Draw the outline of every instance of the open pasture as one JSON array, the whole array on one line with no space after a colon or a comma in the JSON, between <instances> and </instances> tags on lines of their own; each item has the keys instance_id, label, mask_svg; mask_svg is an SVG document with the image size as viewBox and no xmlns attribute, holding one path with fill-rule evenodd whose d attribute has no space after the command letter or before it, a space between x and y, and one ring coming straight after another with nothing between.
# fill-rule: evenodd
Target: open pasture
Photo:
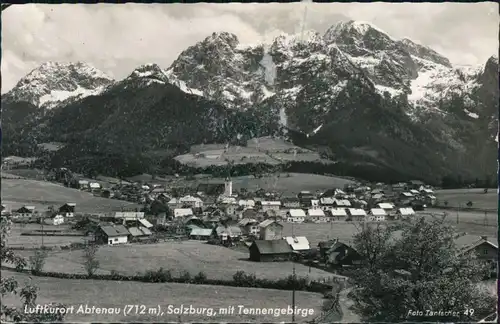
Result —
<instances>
[{"instance_id":1,"label":"open pasture","mask_svg":"<svg viewBox=\"0 0 500 324\"><path fill-rule=\"evenodd\" d=\"M149 270L156 270L161 267L172 270L173 276L179 276L182 271L188 271L193 276L202 270L208 278L229 279L238 271L244 271L249 274L253 273L259 278L277 279L286 277L292 274L292 262L254 262L248 261L249 253L245 253L196 241L186 241L182 242L167 242L158 244L111 246L103 246L97 251L102 271L110 271L114 270L122 274L134 275ZM51 252L46 262L44 270L71 273L83 273L82 262L82 250ZM301 265L296 265L296 276L307 276L312 279L331 278L332 274L322 270L313 268L309 271L308 267ZM30 256L31 251L23 251L23 256Z\"/></svg>"},{"instance_id":2,"label":"open pasture","mask_svg":"<svg viewBox=\"0 0 500 324\"><path fill-rule=\"evenodd\" d=\"M284 315L277 317L270 315L245 315L237 313L237 305L243 305L254 308L285 308L291 304L291 293L287 291L264 289L166 283L149 283L64 279L36 277L31 278L27 275L8 271L2 271L2 276L13 277L19 281L21 285L32 284L40 288L38 295L37 303L42 305L52 302L62 302L66 307L85 305L100 307L118 307L123 310L123 305L144 305L148 307L156 307L159 303L165 312L168 305L201 307L212 308L216 311L222 308L234 305L236 309L233 315L218 314L211 317L200 315L171 315L166 312L160 317L152 314L123 316L123 312L117 315L100 315L70 314L64 319L69 322L99 322L103 323L114 322L249 322L291 322L291 316ZM320 294L298 291L296 295L296 305L301 308L314 308L314 314L308 317L296 316L296 320L300 322L309 321L320 314L323 300ZM11 306L22 306L18 296L9 295L2 299L3 304Z\"/></svg>"},{"instance_id":3,"label":"open pasture","mask_svg":"<svg viewBox=\"0 0 500 324\"><path fill-rule=\"evenodd\" d=\"M435 195L439 201L439 206L444 206L444 202L447 201L448 202L447 206L455 208L466 208L466 205L469 201L473 203L472 208L481 210L496 211L498 210L498 197L497 190L493 189L489 189L488 193L484 194L484 189L476 188L471 189L460 189L440 190L436 191Z\"/></svg>"},{"instance_id":4,"label":"open pasture","mask_svg":"<svg viewBox=\"0 0 500 324\"><path fill-rule=\"evenodd\" d=\"M314 192L317 190L325 190L335 188L343 188L345 184L353 183L352 181L344 178L302 173L282 173L278 175L268 176L264 176L261 178L256 178L253 176L248 176L232 177L233 187L234 189L239 190L242 188L252 191L262 188L266 190L275 190L284 193L285 195L296 194L303 190L307 190ZM210 178L208 179L201 179L193 181L185 181L186 186L192 186L196 187L199 183L206 183L223 182L225 178Z\"/></svg>"},{"instance_id":5,"label":"open pasture","mask_svg":"<svg viewBox=\"0 0 500 324\"><path fill-rule=\"evenodd\" d=\"M296 149L299 151L309 151L299 147L292 144L281 139L268 136L265 137L255 138L247 141L247 147L257 148L261 151L266 151L275 153L280 152L284 152L290 150Z\"/></svg>"},{"instance_id":6,"label":"open pasture","mask_svg":"<svg viewBox=\"0 0 500 324\"><path fill-rule=\"evenodd\" d=\"M31 248L38 248L42 246L42 236L21 235L20 233L37 230L41 230L42 226L39 224L28 224L22 225L18 223L12 223L10 235L7 238L7 245L14 248L18 247ZM43 246L57 246L68 245L72 243L84 243L84 237L72 236L51 236L43 235ZM52 225L44 225L43 230L54 230L71 231L71 227L67 225L54 226Z\"/></svg>"},{"instance_id":7,"label":"open pasture","mask_svg":"<svg viewBox=\"0 0 500 324\"><path fill-rule=\"evenodd\" d=\"M124 209L131 209L138 208L140 205L124 201L94 197L91 193L85 192L49 182L31 180L9 179L3 179L2 184L2 203L6 203L11 211L24 205L34 205L39 210L45 211L47 207L53 205L56 207L68 202L72 202L76 203L77 212L89 213L108 212Z\"/></svg>"},{"instance_id":8,"label":"open pasture","mask_svg":"<svg viewBox=\"0 0 500 324\"><path fill-rule=\"evenodd\" d=\"M309 241L311 248L317 248L318 243L322 241L327 241L331 239L338 239L342 242L347 243L352 243L353 237L362 227L362 224L352 222L338 221L340 222L328 223L305 223L299 224L283 223L283 236L292 236L292 232L296 236L305 236Z\"/></svg>"},{"instance_id":9,"label":"open pasture","mask_svg":"<svg viewBox=\"0 0 500 324\"><path fill-rule=\"evenodd\" d=\"M39 180L43 180L47 177L47 172L37 169L12 169L8 171L10 175L16 176L24 179Z\"/></svg>"}]
</instances>

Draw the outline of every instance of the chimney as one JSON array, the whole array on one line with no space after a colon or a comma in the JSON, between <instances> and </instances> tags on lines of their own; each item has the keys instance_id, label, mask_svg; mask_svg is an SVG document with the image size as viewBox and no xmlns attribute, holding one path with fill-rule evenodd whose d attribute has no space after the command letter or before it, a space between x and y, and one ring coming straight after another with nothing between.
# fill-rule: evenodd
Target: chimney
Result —
<instances>
[{"instance_id":1,"label":"chimney","mask_svg":"<svg viewBox=\"0 0 500 324\"><path fill-rule=\"evenodd\" d=\"M489 237L485 236L481 236L481 239L485 241L487 241L487 238Z\"/></svg>"}]
</instances>

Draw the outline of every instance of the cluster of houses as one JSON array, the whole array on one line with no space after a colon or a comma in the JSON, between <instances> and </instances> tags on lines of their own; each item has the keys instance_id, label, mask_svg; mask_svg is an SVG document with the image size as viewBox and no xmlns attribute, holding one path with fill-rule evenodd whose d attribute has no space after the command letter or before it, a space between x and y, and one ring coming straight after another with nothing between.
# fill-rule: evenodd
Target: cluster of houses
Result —
<instances>
[{"instance_id":1,"label":"cluster of houses","mask_svg":"<svg viewBox=\"0 0 500 324\"><path fill-rule=\"evenodd\" d=\"M8 204L2 204L2 215L10 215L14 222L25 222L23 223L33 222L45 224L50 225L60 225L66 222L65 220L74 218L75 214L76 203L68 202L59 207L57 210L50 208L47 210L41 211L37 210L35 206L29 205L25 205L19 208L13 210L9 210Z\"/></svg>"}]
</instances>

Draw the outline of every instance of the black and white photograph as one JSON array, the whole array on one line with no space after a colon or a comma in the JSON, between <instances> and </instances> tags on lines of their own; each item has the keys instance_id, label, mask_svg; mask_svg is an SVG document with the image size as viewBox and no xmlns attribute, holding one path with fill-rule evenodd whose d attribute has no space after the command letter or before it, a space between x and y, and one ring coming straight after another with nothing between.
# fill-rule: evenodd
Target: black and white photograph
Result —
<instances>
[{"instance_id":1,"label":"black and white photograph","mask_svg":"<svg viewBox=\"0 0 500 324\"><path fill-rule=\"evenodd\" d=\"M498 252L499 6L497 2L457 3L350 3L280 2L183 3L1 4L1 323L145 323L407 323L411 322L496 323L498 319Z\"/></svg>"}]
</instances>

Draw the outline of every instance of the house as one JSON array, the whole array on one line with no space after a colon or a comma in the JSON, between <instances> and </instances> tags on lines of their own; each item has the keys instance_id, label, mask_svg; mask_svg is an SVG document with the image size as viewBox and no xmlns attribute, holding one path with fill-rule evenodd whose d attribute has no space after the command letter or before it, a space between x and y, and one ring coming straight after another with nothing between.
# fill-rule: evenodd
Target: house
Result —
<instances>
[{"instance_id":1,"label":"house","mask_svg":"<svg viewBox=\"0 0 500 324\"><path fill-rule=\"evenodd\" d=\"M399 218L403 218L410 217L415 215L415 211L410 207L406 208L398 208L398 210L396 212L397 217Z\"/></svg>"},{"instance_id":2,"label":"house","mask_svg":"<svg viewBox=\"0 0 500 324\"><path fill-rule=\"evenodd\" d=\"M350 208L347 209L348 218L349 220L358 221L363 221L367 215L364 209Z\"/></svg>"},{"instance_id":3,"label":"house","mask_svg":"<svg viewBox=\"0 0 500 324\"><path fill-rule=\"evenodd\" d=\"M190 239L203 240L208 240L213 234L213 229L197 228L198 227L194 228L193 228L189 234Z\"/></svg>"},{"instance_id":4,"label":"house","mask_svg":"<svg viewBox=\"0 0 500 324\"><path fill-rule=\"evenodd\" d=\"M265 220L259 224L260 230L260 240L273 240L282 239L283 235L283 225L282 225L275 221L271 219L266 219L268 220Z\"/></svg>"},{"instance_id":5,"label":"house","mask_svg":"<svg viewBox=\"0 0 500 324\"><path fill-rule=\"evenodd\" d=\"M311 206L311 200L315 199L315 195L313 194L309 191L301 191L297 196L297 197L299 200L301 206L303 207L307 207Z\"/></svg>"},{"instance_id":6,"label":"house","mask_svg":"<svg viewBox=\"0 0 500 324\"><path fill-rule=\"evenodd\" d=\"M390 212L390 211L394 210L395 206L391 203L378 203L377 206L379 209L382 209L386 211L386 212Z\"/></svg>"},{"instance_id":7,"label":"house","mask_svg":"<svg viewBox=\"0 0 500 324\"><path fill-rule=\"evenodd\" d=\"M349 200L343 199L334 199L333 206L335 207L339 207L346 208L351 207L351 204Z\"/></svg>"},{"instance_id":8,"label":"house","mask_svg":"<svg viewBox=\"0 0 500 324\"><path fill-rule=\"evenodd\" d=\"M425 185L424 182L423 182L419 180L413 180L409 181L409 182L407 187L411 189L419 189L420 187Z\"/></svg>"},{"instance_id":9,"label":"house","mask_svg":"<svg viewBox=\"0 0 500 324\"><path fill-rule=\"evenodd\" d=\"M25 217L32 217L35 212L35 207L33 206L24 206L14 211L14 216Z\"/></svg>"},{"instance_id":10,"label":"house","mask_svg":"<svg viewBox=\"0 0 500 324\"><path fill-rule=\"evenodd\" d=\"M339 240L337 239L333 239L335 240L322 241L318 243L318 248L321 260L326 263L327 257L327 251Z\"/></svg>"},{"instance_id":11,"label":"house","mask_svg":"<svg viewBox=\"0 0 500 324\"><path fill-rule=\"evenodd\" d=\"M231 217L235 217L237 215L238 209L239 208L241 207L236 204L229 204L227 205L226 205L224 210L227 216Z\"/></svg>"},{"instance_id":12,"label":"house","mask_svg":"<svg viewBox=\"0 0 500 324\"><path fill-rule=\"evenodd\" d=\"M345 208L331 208L330 211L331 217L332 215L332 220L346 220L348 215Z\"/></svg>"},{"instance_id":13,"label":"house","mask_svg":"<svg viewBox=\"0 0 500 324\"><path fill-rule=\"evenodd\" d=\"M281 204L281 202L279 201L262 201L257 203L259 205L260 205L262 211L265 212L269 210L272 210L279 211Z\"/></svg>"},{"instance_id":14,"label":"house","mask_svg":"<svg viewBox=\"0 0 500 324\"><path fill-rule=\"evenodd\" d=\"M287 222L298 223L303 223L306 217L306 213L301 209L290 209L286 214L286 218Z\"/></svg>"},{"instance_id":15,"label":"house","mask_svg":"<svg viewBox=\"0 0 500 324\"><path fill-rule=\"evenodd\" d=\"M186 217L194 215L192 209L190 208L178 208L174 209L174 218L182 217Z\"/></svg>"},{"instance_id":16,"label":"house","mask_svg":"<svg viewBox=\"0 0 500 324\"><path fill-rule=\"evenodd\" d=\"M294 252L297 252L310 250L310 246L309 242L306 237L302 236L296 237L298 236L294 236L292 237L284 237L284 239L290 246Z\"/></svg>"},{"instance_id":17,"label":"house","mask_svg":"<svg viewBox=\"0 0 500 324\"><path fill-rule=\"evenodd\" d=\"M150 223L147 219L143 218L139 219L138 218L138 223L142 226L148 229L149 229L153 228L153 224Z\"/></svg>"},{"instance_id":18,"label":"house","mask_svg":"<svg viewBox=\"0 0 500 324\"><path fill-rule=\"evenodd\" d=\"M97 182L89 182L88 187L89 185L90 190L93 191L101 189L101 185Z\"/></svg>"},{"instance_id":19,"label":"house","mask_svg":"<svg viewBox=\"0 0 500 324\"><path fill-rule=\"evenodd\" d=\"M97 229L94 235L97 243L110 245L123 244L128 242L129 231L122 225L100 225Z\"/></svg>"},{"instance_id":20,"label":"house","mask_svg":"<svg viewBox=\"0 0 500 324\"><path fill-rule=\"evenodd\" d=\"M335 266L355 265L362 263L362 257L356 250L344 243L337 241L332 245L326 253L326 263Z\"/></svg>"},{"instance_id":21,"label":"house","mask_svg":"<svg viewBox=\"0 0 500 324\"><path fill-rule=\"evenodd\" d=\"M139 227L132 227L128 228L130 240L144 239L152 235L152 233L148 228L141 226L137 226Z\"/></svg>"},{"instance_id":22,"label":"house","mask_svg":"<svg viewBox=\"0 0 500 324\"><path fill-rule=\"evenodd\" d=\"M89 188L89 181L85 180L79 180L78 183L78 188L81 190Z\"/></svg>"},{"instance_id":23,"label":"house","mask_svg":"<svg viewBox=\"0 0 500 324\"><path fill-rule=\"evenodd\" d=\"M201 228L205 228L205 225L203 221L197 217L192 215L191 216L187 216L182 218L182 221L185 226L192 225L196 225L196 226Z\"/></svg>"},{"instance_id":24,"label":"house","mask_svg":"<svg viewBox=\"0 0 500 324\"><path fill-rule=\"evenodd\" d=\"M168 207L172 209L178 208L182 207L182 205L180 201L176 198L174 198L170 199L167 203Z\"/></svg>"},{"instance_id":25,"label":"house","mask_svg":"<svg viewBox=\"0 0 500 324\"><path fill-rule=\"evenodd\" d=\"M238 203L239 206L246 208L254 208L255 206L255 201L253 200L239 200Z\"/></svg>"},{"instance_id":26,"label":"house","mask_svg":"<svg viewBox=\"0 0 500 324\"><path fill-rule=\"evenodd\" d=\"M409 192L413 195L416 196L420 194L420 192L419 191L415 189L411 189Z\"/></svg>"},{"instance_id":27,"label":"house","mask_svg":"<svg viewBox=\"0 0 500 324\"><path fill-rule=\"evenodd\" d=\"M421 194L424 195L433 195L434 193L435 192L431 189L427 188L421 188L420 191Z\"/></svg>"},{"instance_id":28,"label":"house","mask_svg":"<svg viewBox=\"0 0 500 324\"><path fill-rule=\"evenodd\" d=\"M320 199L320 205L326 207L330 208L333 207L334 202L334 198L328 197L323 197L321 198Z\"/></svg>"},{"instance_id":29,"label":"house","mask_svg":"<svg viewBox=\"0 0 500 324\"><path fill-rule=\"evenodd\" d=\"M322 209L308 209L307 214L307 218L316 223L321 223L328 222L328 217L327 217Z\"/></svg>"},{"instance_id":30,"label":"house","mask_svg":"<svg viewBox=\"0 0 500 324\"><path fill-rule=\"evenodd\" d=\"M296 197L286 197L281 200L283 208L291 208L293 209L296 208L300 208L301 205L299 199Z\"/></svg>"},{"instance_id":31,"label":"house","mask_svg":"<svg viewBox=\"0 0 500 324\"><path fill-rule=\"evenodd\" d=\"M371 200L377 201L383 199L384 199L385 195L382 193L377 193L379 194L375 194L371 196Z\"/></svg>"},{"instance_id":32,"label":"house","mask_svg":"<svg viewBox=\"0 0 500 324\"><path fill-rule=\"evenodd\" d=\"M241 218L243 219L247 218L248 219L256 219L259 217L259 213L254 209L252 208L248 208L244 210L243 210L241 214Z\"/></svg>"},{"instance_id":33,"label":"house","mask_svg":"<svg viewBox=\"0 0 500 324\"><path fill-rule=\"evenodd\" d=\"M410 192L401 192L399 196L400 199L403 200L408 200L414 198L414 194Z\"/></svg>"},{"instance_id":34,"label":"house","mask_svg":"<svg viewBox=\"0 0 500 324\"><path fill-rule=\"evenodd\" d=\"M424 201L426 205L428 205L432 206L436 204L437 198L433 195L427 195L425 196L424 197Z\"/></svg>"},{"instance_id":35,"label":"house","mask_svg":"<svg viewBox=\"0 0 500 324\"><path fill-rule=\"evenodd\" d=\"M317 209L320 208L320 200L314 199L312 199L311 202L311 206L309 206L313 209Z\"/></svg>"},{"instance_id":36,"label":"house","mask_svg":"<svg viewBox=\"0 0 500 324\"><path fill-rule=\"evenodd\" d=\"M455 239L455 244L458 249L460 254L468 253L473 252L477 254L477 258L481 260L493 262L497 262L498 258L498 246L494 240L490 240L487 236L481 236L466 234L459 237Z\"/></svg>"},{"instance_id":37,"label":"house","mask_svg":"<svg viewBox=\"0 0 500 324\"><path fill-rule=\"evenodd\" d=\"M222 239L223 241L228 240L229 237L232 241L238 240L241 237L242 233L241 229L239 227L233 226L218 226L215 230L216 233L218 237Z\"/></svg>"},{"instance_id":38,"label":"house","mask_svg":"<svg viewBox=\"0 0 500 324\"><path fill-rule=\"evenodd\" d=\"M52 216L43 219L43 221L45 224L52 225L56 225L54 226L60 225L64 223L64 218L63 216L59 214L54 214L56 215L50 215Z\"/></svg>"},{"instance_id":39,"label":"house","mask_svg":"<svg viewBox=\"0 0 500 324\"><path fill-rule=\"evenodd\" d=\"M369 213L369 221L385 221L387 214L385 210L380 208L372 208Z\"/></svg>"},{"instance_id":40,"label":"house","mask_svg":"<svg viewBox=\"0 0 500 324\"><path fill-rule=\"evenodd\" d=\"M203 206L203 201L199 198L188 195L178 199L179 204L182 206L186 206L190 208L202 208Z\"/></svg>"},{"instance_id":41,"label":"house","mask_svg":"<svg viewBox=\"0 0 500 324\"><path fill-rule=\"evenodd\" d=\"M260 231L259 222L254 219L244 218L238 224L242 230L243 234L248 235L259 236Z\"/></svg>"},{"instance_id":42,"label":"house","mask_svg":"<svg viewBox=\"0 0 500 324\"><path fill-rule=\"evenodd\" d=\"M286 261L290 260L292 256L293 251L289 244L288 244L286 240L280 239L278 240L256 240L251 244L249 248L250 260L260 262Z\"/></svg>"},{"instance_id":43,"label":"house","mask_svg":"<svg viewBox=\"0 0 500 324\"><path fill-rule=\"evenodd\" d=\"M59 213L63 216L67 218L73 218L74 216L76 205L76 203L66 203L59 208Z\"/></svg>"}]
</instances>

